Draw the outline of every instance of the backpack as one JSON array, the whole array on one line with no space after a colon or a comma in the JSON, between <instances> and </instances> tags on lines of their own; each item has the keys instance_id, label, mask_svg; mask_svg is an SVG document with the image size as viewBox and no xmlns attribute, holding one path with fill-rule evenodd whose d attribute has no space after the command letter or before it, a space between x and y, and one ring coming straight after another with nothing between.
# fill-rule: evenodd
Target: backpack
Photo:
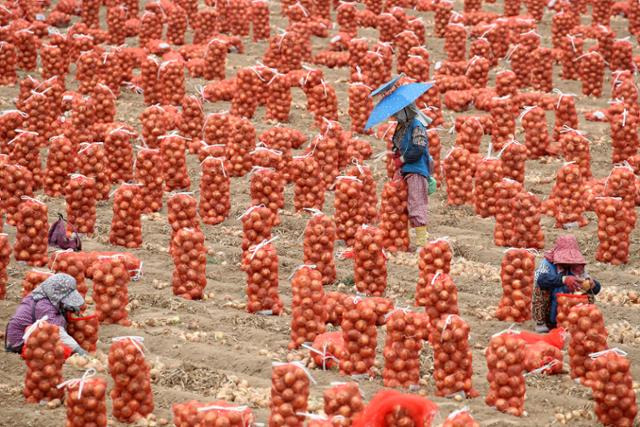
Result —
<instances>
[{"instance_id":1,"label":"backpack","mask_svg":"<svg viewBox=\"0 0 640 427\"><path fill-rule=\"evenodd\" d=\"M74 226L72 224L71 227L73 232L71 237L67 237L67 223L62 214L58 214L58 220L50 227L48 234L48 244L51 246L57 247L64 250L71 249L74 251L80 251L82 247L81 241Z\"/></svg>"}]
</instances>

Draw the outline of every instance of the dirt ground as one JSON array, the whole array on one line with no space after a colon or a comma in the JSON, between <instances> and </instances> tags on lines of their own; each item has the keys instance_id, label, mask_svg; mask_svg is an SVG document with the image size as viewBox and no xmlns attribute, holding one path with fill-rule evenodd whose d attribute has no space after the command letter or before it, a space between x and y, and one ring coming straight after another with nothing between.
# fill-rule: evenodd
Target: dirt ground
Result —
<instances>
[{"instance_id":1,"label":"dirt ground","mask_svg":"<svg viewBox=\"0 0 640 427\"><path fill-rule=\"evenodd\" d=\"M165 208L159 216L143 218L144 247L132 252L144 261L144 277L129 287L131 327L101 325L98 358L104 360L112 337L124 335L144 336L147 358L153 367L153 387L156 418L170 419L171 404L191 399L210 401L220 398L251 406L260 422L267 422L271 362L287 360L290 318L289 311L277 318L246 314L242 305L245 300L245 275L240 269L241 223L236 219L249 205L248 178L232 179L232 210L224 224L203 227L210 250L207 267L207 301L187 301L172 295L170 284L173 263L167 252L170 234ZM440 189L430 200L430 238L449 236L454 248L453 277L458 289L461 316L470 324L474 372L473 383L482 396L465 402L434 397L431 351L426 347L422 354L421 392L436 402L441 410L435 424L439 425L451 411L467 405L482 426L540 426L553 424L557 413L593 407L589 390L575 383L566 373L551 377L527 377L526 416L518 418L505 415L483 404L487 386L484 350L491 335L510 326L504 322L484 319L500 299L499 266L504 249L493 246L493 220L476 217L470 208L448 208L444 189ZM65 417L65 408L49 409L45 406L25 404L21 393L26 367L17 355L2 353L0 357L0 427L63 426ZM640 269L640 231L633 231L630 263L618 268L593 261L597 244L595 215L589 212L590 225L575 231L588 260L590 273L601 281L607 292L635 290ZM280 293L286 307L290 305L291 293L288 275L302 260L301 235L308 217L293 213L292 187L288 187L281 225L274 230L280 265ZM418 273L414 255L405 254L389 259L388 293L399 306L412 305ZM580 126L591 138L592 169L597 178L607 176L611 167L609 128L607 123L586 123L582 116ZM561 160L548 158L527 163L526 188L543 198L549 192ZM12 262L9 269L10 281L6 300L0 301L0 324L5 325L20 300L20 282L28 267ZM83 239L87 250L116 250L107 243L113 204L105 202L98 205L97 234ZM600 301L608 327L626 320L635 327L640 321L639 306L620 306ZM325 70L327 80L337 88L341 123L348 126L347 69ZM129 122L139 129L138 116L144 107L141 97L125 91L118 102L117 120ZM310 412L322 411L322 391L333 381L345 380L337 371L311 371L318 384L311 388ZM311 116L305 110L304 94L295 90L290 125L312 136ZM228 77L239 67L254 64L266 48L266 43L245 42L247 54L229 56ZM354 293L352 260L337 260L339 283L328 288ZM581 96L577 97L579 113L606 106L611 78L607 72L604 97L596 100ZM635 378L640 378L640 348L638 344L609 341L611 346L618 346L630 354ZM11 109L18 87L0 87L0 109ZM380 374L371 381L359 380L367 400L383 387ZM427 43L433 62L444 58L443 41L429 36ZM547 249L562 231L554 228L553 218L543 217ZM188 163L193 190L198 188L199 165L196 157L189 156ZM556 66L554 81L565 92L580 93L579 83L560 80ZM384 162L371 160L380 194L385 178ZM50 222L57 212L64 212L64 200L42 198L48 203ZM550 12L539 27L544 46L550 46ZM271 4L272 29L285 25L276 3ZM381 372L385 329L379 328L377 366ZM452 145L456 135L442 131L443 157ZM432 35L433 13L409 12L423 17L428 35ZM613 17L612 24L620 36L626 36L626 20ZM253 121L259 133L268 128L261 108ZM597 425L595 420L575 416L569 424L579 426ZM206 103L206 112L224 111L229 105ZM65 378L78 377L82 371L66 364ZM384 150L384 142L367 137L377 154ZM187 90L191 93L204 81L187 79ZM333 213L333 195L328 192L324 212ZM313 38L314 51L324 48L329 40ZM361 34L374 40L376 31L361 29ZM288 358L304 359L308 354L294 351ZM445 110L447 125L452 125L455 115ZM501 11L500 4L485 6L485 10ZM13 238L15 231L11 226L4 229ZM68 78L69 87L75 87L72 77ZM518 327L532 329L530 322ZM548 116L550 128L554 117Z\"/></svg>"}]
</instances>

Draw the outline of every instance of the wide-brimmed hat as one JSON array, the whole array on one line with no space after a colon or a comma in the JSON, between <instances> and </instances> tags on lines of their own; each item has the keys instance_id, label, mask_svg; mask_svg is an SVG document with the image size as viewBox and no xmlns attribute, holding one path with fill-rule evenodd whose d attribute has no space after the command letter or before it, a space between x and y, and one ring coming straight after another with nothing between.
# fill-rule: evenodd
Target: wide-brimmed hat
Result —
<instances>
[{"instance_id":1,"label":"wide-brimmed hat","mask_svg":"<svg viewBox=\"0 0 640 427\"><path fill-rule=\"evenodd\" d=\"M586 265L586 261L580 250L577 240L573 235L564 235L557 238L554 248L545 253L545 258L554 264L569 264L573 265L578 264Z\"/></svg>"}]
</instances>

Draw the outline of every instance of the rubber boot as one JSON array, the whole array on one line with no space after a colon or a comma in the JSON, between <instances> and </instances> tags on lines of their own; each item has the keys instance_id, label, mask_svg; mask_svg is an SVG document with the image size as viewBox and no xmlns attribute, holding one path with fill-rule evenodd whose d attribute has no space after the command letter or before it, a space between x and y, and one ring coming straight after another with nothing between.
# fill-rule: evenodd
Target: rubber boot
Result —
<instances>
[{"instance_id":1,"label":"rubber boot","mask_svg":"<svg viewBox=\"0 0 640 427\"><path fill-rule=\"evenodd\" d=\"M426 226L417 226L419 227L415 227L415 231L416 235L415 245L417 250L424 246L426 244L427 238L427 233Z\"/></svg>"}]
</instances>

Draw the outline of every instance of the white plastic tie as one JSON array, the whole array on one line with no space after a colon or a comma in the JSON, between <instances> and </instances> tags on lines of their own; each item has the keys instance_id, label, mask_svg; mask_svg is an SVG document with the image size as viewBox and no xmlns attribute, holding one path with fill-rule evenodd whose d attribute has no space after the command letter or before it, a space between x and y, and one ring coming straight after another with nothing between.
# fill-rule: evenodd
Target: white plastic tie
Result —
<instances>
[{"instance_id":1,"label":"white plastic tie","mask_svg":"<svg viewBox=\"0 0 640 427\"><path fill-rule=\"evenodd\" d=\"M23 335L23 340L25 344L32 333L45 322L48 320L48 316L46 315L41 318L37 320L26 329Z\"/></svg>"},{"instance_id":2,"label":"white plastic tie","mask_svg":"<svg viewBox=\"0 0 640 427\"><path fill-rule=\"evenodd\" d=\"M294 362L273 362L272 365L274 367L284 366L288 365L292 365L299 368L303 370L308 377L312 384L317 384L317 381L312 377L310 372L308 370L301 362L297 361L292 361Z\"/></svg>"},{"instance_id":3,"label":"white plastic tie","mask_svg":"<svg viewBox=\"0 0 640 427\"><path fill-rule=\"evenodd\" d=\"M141 354L143 357L144 355L144 350L143 352L144 344L144 338L140 336L117 336L119 337L114 337L112 338L112 342L118 342L125 341L127 340L131 342Z\"/></svg>"},{"instance_id":4,"label":"white plastic tie","mask_svg":"<svg viewBox=\"0 0 640 427\"><path fill-rule=\"evenodd\" d=\"M85 372L81 378L77 378L65 381L57 385L57 390L65 387L74 388L78 385L78 401L81 397L85 382L90 378L96 375L97 371L93 368L88 368Z\"/></svg>"}]
</instances>

